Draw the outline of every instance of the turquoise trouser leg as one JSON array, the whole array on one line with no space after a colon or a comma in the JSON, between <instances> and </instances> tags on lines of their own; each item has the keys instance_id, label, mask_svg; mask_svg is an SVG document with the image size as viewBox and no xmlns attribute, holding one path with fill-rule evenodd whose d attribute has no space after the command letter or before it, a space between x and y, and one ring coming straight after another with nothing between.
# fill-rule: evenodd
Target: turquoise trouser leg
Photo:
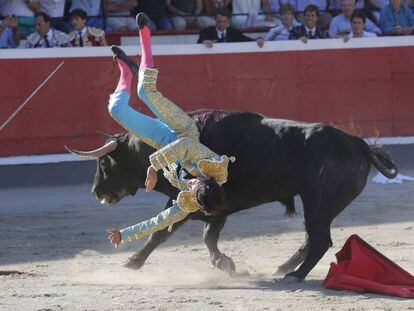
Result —
<instances>
[{"instance_id":1,"label":"turquoise trouser leg","mask_svg":"<svg viewBox=\"0 0 414 311\"><path fill-rule=\"evenodd\" d=\"M189 214L178 206L178 204L173 204L171 207L163 211L156 216L148 220L144 221L132 226L120 230L122 242L130 241L134 240L163 229L185 218Z\"/></svg>"},{"instance_id":2,"label":"turquoise trouser leg","mask_svg":"<svg viewBox=\"0 0 414 311\"><path fill-rule=\"evenodd\" d=\"M157 150L166 145L176 140L178 135L166 124L139 112L131 108L128 103L129 103L130 95L124 91L119 91L111 95L109 102L108 109L111 116L126 129L135 135L149 145Z\"/></svg>"}]
</instances>

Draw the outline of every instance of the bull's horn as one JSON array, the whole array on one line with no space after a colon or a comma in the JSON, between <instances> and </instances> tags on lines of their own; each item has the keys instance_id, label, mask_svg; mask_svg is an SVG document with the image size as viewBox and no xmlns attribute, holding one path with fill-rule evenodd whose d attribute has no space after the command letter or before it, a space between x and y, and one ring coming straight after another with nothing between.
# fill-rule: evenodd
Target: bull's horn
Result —
<instances>
[{"instance_id":1,"label":"bull's horn","mask_svg":"<svg viewBox=\"0 0 414 311\"><path fill-rule=\"evenodd\" d=\"M65 146L65 147L68 151L74 155L84 158L95 159L103 156L113 151L117 148L117 142L113 140L107 143L103 146L95 150L89 151L80 151L73 149L66 145Z\"/></svg>"},{"instance_id":2,"label":"bull's horn","mask_svg":"<svg viewBox=\"0 0 414 311\"><path fill-rule=\"evenodd\" d=\"M105 140L113 140L115 137L113 135L107 134L101 131L97 131L97 134L101 135Z\"/></svg>"}]
</instances>

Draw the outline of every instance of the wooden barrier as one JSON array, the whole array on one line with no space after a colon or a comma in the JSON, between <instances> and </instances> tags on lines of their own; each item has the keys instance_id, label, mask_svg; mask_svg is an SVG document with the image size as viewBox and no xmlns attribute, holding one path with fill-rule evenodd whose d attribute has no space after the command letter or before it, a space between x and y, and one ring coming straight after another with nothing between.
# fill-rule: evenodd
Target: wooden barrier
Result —
<instances>
[{"instance_id":1,"label":"wooden barrier","mask_svg":"<svg viewBox=\"0 0 414 311\"><path fill-rule=\"evenodd\" d=\"M166 96L188 111L204 108L256 111L272 117L348 125L352 123L361 128L364 137L375 135L377 130L382 136L414 136L414 89L411 85L414 77L414 47L407 41L397 41L393 38L379 38L374 42L366 39L347 45L338 40L319 40L304 47L298 42L268 43L261 51L254 43L224 44L211 50L199 45L190 45L154 47L156 64L161 69L158 87ZM96 130L112 133L124 132L109 116L107 110L107 99L117 83L119 67L111 58L109 48L61 49L0 51L0 123L4 122L61 61L65 61L64 66L8 125L0 133L0 156L61 153L65 144L82 149L92 149L102 144ZM149 113L134 94L131 104L134 108ZM127 47L127 52L132 55L137 53L137 47ZM132 89L135 94L136 78Z\"/></svg>"}]
</instances>

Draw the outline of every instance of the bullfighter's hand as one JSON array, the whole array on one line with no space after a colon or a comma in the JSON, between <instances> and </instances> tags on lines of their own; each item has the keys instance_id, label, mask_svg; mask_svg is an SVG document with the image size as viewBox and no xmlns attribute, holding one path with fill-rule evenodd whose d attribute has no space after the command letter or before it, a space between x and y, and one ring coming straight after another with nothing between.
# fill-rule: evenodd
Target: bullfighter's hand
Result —
<instances>
[{"instance_id":1,"label":"bullfighter's hand","mask_svg":"<svg viewBox=\"0 0 414 311\"><path fill-rule=\"evenodd\" d=\"M306 44L308 41L308 37L304 36L299 38L301 39L300 40L304 43Z\"/></svg>"},{"instance_id":2,"label":"bullfighter's hand","mask_svg":"<svg viewBox=\"0 0 414 311\"><path fill-rule=\"evenodd\" d=\"M116 249L117 247L121 242L121 236L120 231L119 231L115 229L108 229L107 232L108 240L113 244Z\"/></svg>"},{"instance_id":3,"label":"bullfighter's hand","mask_svg":"<svg viewBox=\"0 0 414 311\"><path fill-rule=\"evenodd\" d=\"M151 166L150 166L147 171L147 176L145 181L146 191L147 192L153 190L157 182L157 173L153 167Z\"/></svg>"}]
</instances>

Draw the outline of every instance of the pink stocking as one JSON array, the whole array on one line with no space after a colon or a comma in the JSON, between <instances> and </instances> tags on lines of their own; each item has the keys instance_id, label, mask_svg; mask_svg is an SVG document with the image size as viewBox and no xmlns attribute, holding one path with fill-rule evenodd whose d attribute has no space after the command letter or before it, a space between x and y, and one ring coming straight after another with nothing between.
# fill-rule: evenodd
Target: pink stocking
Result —
<instances>
[{"instance_id":1,"label":"pink stocking","mask_svg":"<svg viewBox=\"0 0 414 311\"><path fill-rule=\"evenodd\" d=\"M115 92L124 91L128 92L130 95L131 89L131 82L133 74L132 73L128 66L122 60L118 60L118 64L120 71L120 76L118 84L116 88Z\"/></svg>"},{"instance_id":2,"label":"pink stocking","mask_svg":"<svg viewBox=\"0 0 414 311\"><path fill-rule=\"evenodd\" d=\"M154 66L151 47L151 35L150 30L146 25L143 29L139 30L140 36L140 40L142 53L140 67L140 71L142 71L147 68L154 68Z\"/></svg>"}]
</instances>

